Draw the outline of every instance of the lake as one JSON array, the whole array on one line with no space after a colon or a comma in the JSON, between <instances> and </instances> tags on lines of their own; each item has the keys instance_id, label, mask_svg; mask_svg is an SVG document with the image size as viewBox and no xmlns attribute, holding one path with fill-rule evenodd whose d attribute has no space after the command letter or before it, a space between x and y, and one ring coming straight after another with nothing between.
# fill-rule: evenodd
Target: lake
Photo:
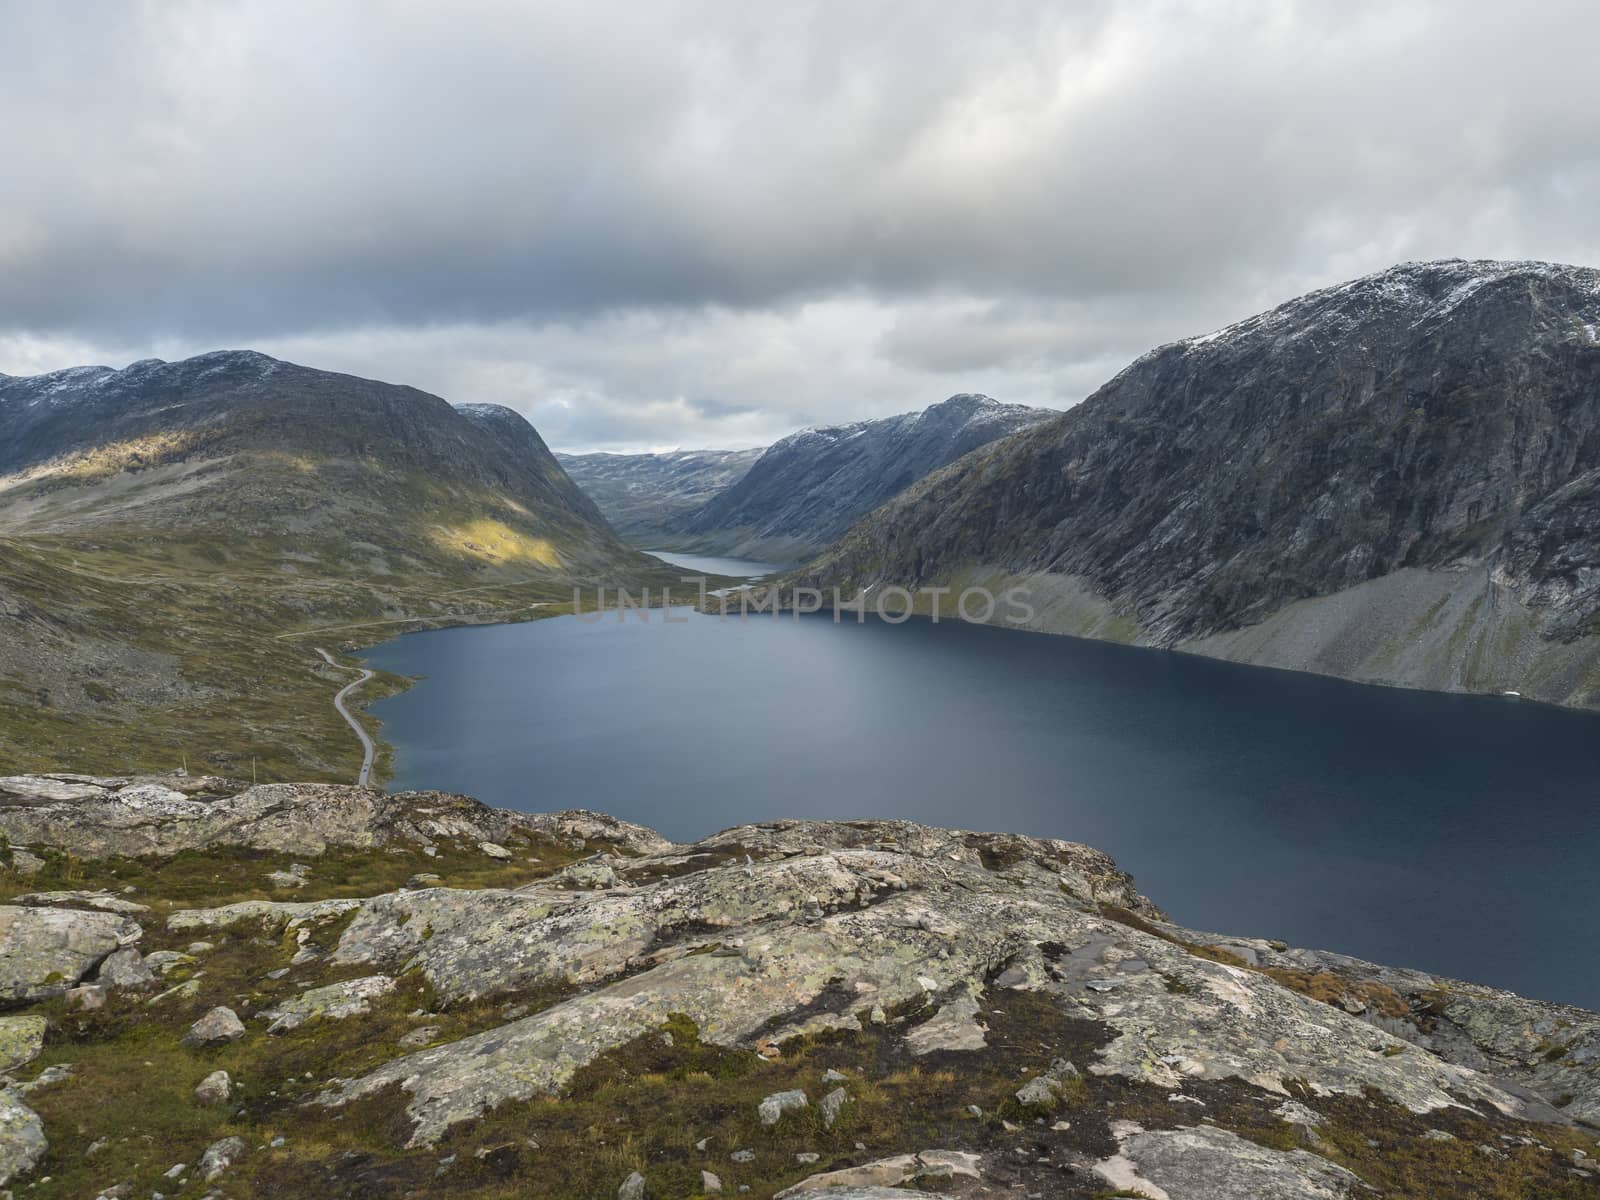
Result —
<instances>
[{"instance_id":1,"label":"lake","mask_svg":"<svg viewBox=\"0 0 1600 1200\"><path fill-rule=\"evenodd\" d=\"M1203 929L1273 937L1600 1008L1600 957L1593 954L1600 901L1592 884L1600 843L1593 807L1600 778L1600 726L1594 716L1509 700L1384 689L1137 648L944 621L837 623L827 616L734 619L660 610L587 624L574 617L410 634L365 652L370 664L426 681L373 707L398 751L395 789L442 788L526 811L596 808L688 841L728 826L780 817L894 817L962 828L1013 831L1082 841L1108 851L1177 922Z\"/></svg>"}]
</instances>

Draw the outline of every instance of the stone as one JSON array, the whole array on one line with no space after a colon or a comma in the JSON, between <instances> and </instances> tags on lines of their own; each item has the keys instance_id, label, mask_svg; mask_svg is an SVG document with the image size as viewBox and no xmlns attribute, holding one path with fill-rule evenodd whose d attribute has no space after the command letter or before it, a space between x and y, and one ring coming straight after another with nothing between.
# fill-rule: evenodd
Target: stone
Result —
<instances>
[{"instance_id":1,"label":"stone","mask_svg":"<svg viewBox=\"0 0 1600 1200\"><path fill-rule=\"evenodd\" d=\"M271 1034L281 1034L312 1020L341 1020L371 1012L371 1002L393 992L396 980L387 975L372 975L348 980L308 990L293 998L282 1001L260 1013L260 1018L271 1022L267 1031Z\"/></svg>"},{"instance_id":2,"label":"stone","mask_svg":"<svg viewBox=\"0 0 1600 1200\"><path fill-rule=\"evenodd\" d=\"M143 934L139 925L122 915L67 909L0 905L0 1003L35 1000L61 995L88 976L101 961L120 947L136 942Z\"/></svg>"},{"instance_id":3,"label":"stone","mask_svg":"<svg viewBox=\"0 0 1600 1200\"><path fill-rule=\"evenodd\" d=\"M107 998L107 987L97 984L81 984L67 990L65 997L70 1006L82 1011L91 1011L104 1008Z\"/></svg>"},{"instance_id":4,"label":"stone","mask_svg":"<svg viewBox=\"0 0 1600 1200\"><path fill-rule=\"evenodd\" d=\"M183 952L162 950L145 955L142 960L145 966L164 976L177 967L188 965L196 961L194 956Z\"/></svg>"},{"instance_id":5,"label":"stone","mask_svg":"<svg viewBox=\"0 0 1600 1200\"><path fill-rule=\"evenodd\" d=\"M836 1088L824 1095L819 1103L819 1111L825 1128L831 1130L845 1104L849 1102L851 1098L845 1088L841 1086Z\"/></svg>"},{"instance_id":6,"label":"stone","mask_svg":"<svg viewBox=\"0 0 1600 1200\"><path fill-rule=\"evenodd\" d=\"M182 1044L191 1048L206 1048L231 1042L245 1036L245 1027L233 1010L224 1006L213 1007L193 1024L182 1038Z\"/></svg>"},{"instance_id":7,"label":"stone","mask_svg":"<svg viewBox=\"0 0 1600 1200\"><path fill-rule=\"evenodd\" d=\"M439 1026L428 1025L419 1027L403 1035L397 1040L397 1044L404 1047L411 1048L426 1046L437 1039L441 1031Z\"/></svg>"},{"instance_id":8,"label":"stone","mask_svg":"<svg viewBox=\"0 0 1600 1200\"><path fill-rule=\"evenodd\" d=\"M513 857L512 852L505 847L493 842L485 841L479 843L478 848L480 852L492 858L503 860L507 860Z\"/></svg>"},{"instance_id":9,"label":"stone","mask_svg":"<svg viewBox=\"0 0 1600 1200\"><path fill-rule=\"evenodd\" d=\"M149 989L156 984L156 975L145 962L139 950L130 945L112 952L100 965L96 978L97 982L111 988L136 991Z\"/></svg>"},{"instance_id":10,"label":"stone","mask_svg":"<svg viewBox=\"0 0 1600 1200\"><path fill-rule=\"evenodd\" d=\"M700 1173L701 1181L701 1191L708 1194L722 1193L723 1187L721 1178L711 1171L702 1169Z\"/></svg>"},{"instance_id":11,"label":"stone","mask_svg":"<svg viewBox=\"0 0 1600 1200\"><path fill-rule=\"evenodd\" d=\"M211 1144L202 1155L197 1168L205 1182L214 1182L245 1157L248 1151L248 1145L241 1137L231 1136L219 1140Z\"/></svg>"},{"instance_id":12,"label":"stone","mask_svg":"<svg viewBox=\"0 0 1600 1200\"><path fill-rule=\"evenodd\" d=\"M21 878L31 878L43 870L46 864L44 859L24 849L12 848L10 870Z\"/></svg>"},{"instance_id":13,"label":"stone","mask_svg":"<svg viewBox=\"0 0 1600 1200\"><path fill-rule=\"evenodd\" d=\"M759 1119L764 1126L775 1126L785 1113L806 1108L808 1103L804 1090L795 1089L769 1095L760 1102L757 1110Z\"/></svg>"},{"instance_id":14,"label":"stone","mask_svg":"<svg viewBox=\"0 0 1600 1200\"><path fill-rule=\"evenodd\" d=\"M233 1090L231 1077L226 1070L217 1070L207 1075L195 1088L193 1093L197 1102L206 1105L226 1103L232 1096Z\"/></svg>"},{"instance_id":15,"label":"stone","mask_svg":"<svg viewBox=\"0 0 1600 1200\"><path fill-rule=\"evenodd\" d=\"M1058 1092L1059 1084L1054 1080L1042 1075L1030 1080L1015 1092L1015 1096L1018 1102L1024 1105L1052 1109L1058 1107L1061 1101Z\"/></svg>"},{"instance_id":16,"label":"stone","mask_svg":"<svg viewBox=\"0 0 1600 1200\"><path fill-rule=\"evenodd\" d=\"M14 1088L0 1088L0 1187L5 1187L30 1171L46 1155L48 1144L42 1122L38 1115L24 1103Z\"/></svg>"},{"instance_id":17,"label":"stone","mask_svg":"<svg viewBox=\"0 0 1600 1200\"><path fill-rule=\"evenodd\" d=\"M914 1055L923 1055L937 1051L975 1051L984 1049L986 1029L977 1018L980 1011L979 1001L973 989L964 989L960 995L946 1002L932 1018L910 1030L904 1041Z\"/></svg>"},{"instance_id":18,"label":"stone","mask_svg":"<svg viewBox=\"0 0 1600 1200\"><path fill-rule=\"evenodd\" d=\"M742 1164L754 1161L755 1157L755 1151L748 1149L737 1149L730 1156L731 1161Z\"/></svg>"},{"instance_id":19,"label":"stone","mask_svg":"<svg viewBox=\"0 0 1600 1200\"><path fill-rule=\"evenodd\" d=\"M617 1194L618 1200L644 1200L647 1194L645 1177L637 1171L633 1171L619 1188Z\"/></svg>"},{"instance_id":20,"label":"stone","mask_svg":"<svg viewBox=\"0 0 1600 1200\"><path fill-rule=\"evenodd\" d=\"M48 1021L42 1016L34 1014L0 1016L0 1074L5 1074L27 1064L42 1052Z\"/></svg>"}]
</instances>

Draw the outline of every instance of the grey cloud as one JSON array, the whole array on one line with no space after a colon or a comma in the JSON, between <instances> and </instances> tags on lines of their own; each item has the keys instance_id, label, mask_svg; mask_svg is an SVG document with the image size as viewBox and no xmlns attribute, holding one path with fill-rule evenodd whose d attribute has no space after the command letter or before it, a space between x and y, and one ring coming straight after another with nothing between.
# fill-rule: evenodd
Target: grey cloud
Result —
<instances>
[{"instance_id":1,"label":"grey cloud","mask_svg":"<svg viewBox=\"0 0 1600 1200\"><path fill-rule=\"evenodd\" d=\"M450 396L512 402L587 445L761 441L796 424L907 409L966 387L1025 402L1071 404L1149 344L1220 325L1306 289L1407 258L1455 255L1599 261L1600 130L1584 4L1300 3L1262 7L1191 3L797 4L392 5L314 2L72 6L12 2L0 54L0 370L225 344L297 349L348 370L413 380Z\"/></svg>"}]
</instances>

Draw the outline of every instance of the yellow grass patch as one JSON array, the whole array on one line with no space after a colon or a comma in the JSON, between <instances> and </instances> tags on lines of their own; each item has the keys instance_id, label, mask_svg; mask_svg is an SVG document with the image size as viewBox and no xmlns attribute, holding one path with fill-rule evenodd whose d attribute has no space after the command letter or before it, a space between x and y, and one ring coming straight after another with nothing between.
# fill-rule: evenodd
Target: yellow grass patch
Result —
<instances>
[{"instance_id":1,"label":"yellow grass patch","mask_svg":"<svg viewBox=\"0 0 1600 1200\"><path fill-rule=\"evenodd\" d=\"M493 519L479 519L457 525L436 527L432 539L442 550L496 564L513 563L529 563L554 569L561 565L561 558L554 545L547 539L529 536Z\"/></svg>"}]
</instances>

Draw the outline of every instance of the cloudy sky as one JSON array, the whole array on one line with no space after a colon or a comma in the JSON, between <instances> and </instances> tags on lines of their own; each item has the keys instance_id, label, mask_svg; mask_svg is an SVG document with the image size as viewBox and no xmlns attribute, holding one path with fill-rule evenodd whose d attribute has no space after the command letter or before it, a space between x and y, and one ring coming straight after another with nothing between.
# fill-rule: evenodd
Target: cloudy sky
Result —
<instances>
[{"instance_id":1,"label":"cloudy sky","mask_svg":"<svg viewBox=\"0 0 1600 1200\"><path fill-rule=\"evenodd\" d=\"M1150 345L1217 327L1311 288L1416 257L1527 257L1600 265L1600 93L1593 61L1593 11L1583 3L1144 2L648 3L108 2L0 0L0 372L15 374L236 346L426 388L455 401L500 401L526 412L558 449L760 445L799 426L906 411L968 389L1016 402L1069 407Z\"/></svg>"}]
</instances>

